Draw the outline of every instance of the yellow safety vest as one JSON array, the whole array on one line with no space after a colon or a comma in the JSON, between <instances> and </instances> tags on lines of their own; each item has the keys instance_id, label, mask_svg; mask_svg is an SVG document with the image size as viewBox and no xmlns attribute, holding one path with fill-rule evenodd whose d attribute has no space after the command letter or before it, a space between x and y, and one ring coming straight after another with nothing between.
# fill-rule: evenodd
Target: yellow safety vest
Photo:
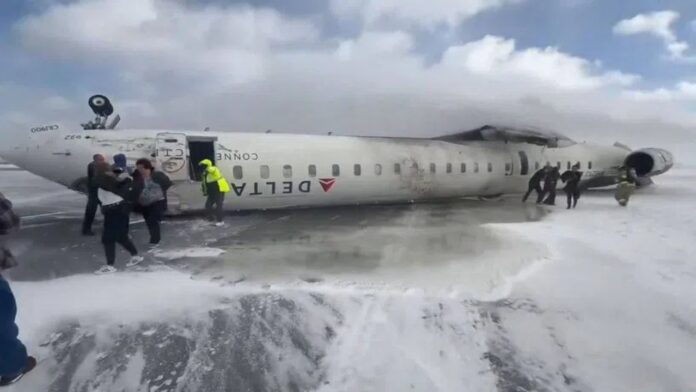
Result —
<instances>
[{"instance_id":1,"label":"yellow safety vest","mask_svg":"<svg viewBox=\"0 0 696 392\"><path fill-rule=\"evenodd\" d=\"M206 172L202 184L202 188L204 195L207 195L207 184L216 182L218 186L221 193L227 193L231 190L229 184L226 180L222 175L220 171L217 167L213 166L211 161L207 159L200 162L206 166Z\"/></svg>"}]
</instances>

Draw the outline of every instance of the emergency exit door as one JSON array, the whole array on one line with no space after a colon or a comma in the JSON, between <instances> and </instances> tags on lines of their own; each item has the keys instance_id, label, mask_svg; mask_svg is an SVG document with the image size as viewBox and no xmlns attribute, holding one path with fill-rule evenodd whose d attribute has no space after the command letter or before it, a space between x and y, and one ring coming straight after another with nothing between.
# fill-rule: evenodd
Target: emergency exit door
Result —
<instances>
[{"instance_id":1,"label":"emergency exit door","mask_svg":"<svg viewBox=\"0 0 696 392\"><path fill-rule=\"evenodd\" d=\"M157 135L156 144L156 158L157 168L167 174L172 181L188 180L187 161L187 142L186 135L181 133L161 133Z\"/></svg>"}]
</instances>

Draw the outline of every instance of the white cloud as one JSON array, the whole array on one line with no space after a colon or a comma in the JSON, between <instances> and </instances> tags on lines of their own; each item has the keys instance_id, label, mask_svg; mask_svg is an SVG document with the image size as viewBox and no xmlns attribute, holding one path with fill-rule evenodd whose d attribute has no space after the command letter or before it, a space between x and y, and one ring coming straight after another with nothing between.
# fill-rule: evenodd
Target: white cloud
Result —
<instances>
[{"instance_id":1,"label":"white cloud","mask_svg":"<svg viewBox=\"0 0 696 392\"><path fill-rule=\"evenodd\" d=\"M632 18L623 20L619 22L615 25L613 30L615 34L624 35L650 34L663 40L666 49L672 59L679 60L690 60L685 54L689 48L689 44L683 41L679 41L674 31L673 26L681 16L678 12L668 10L645 14L639 14Z\"/></svg>"},{"instance_id":2,"label":"white cloud","mask_svg":"<svg viewBox=\"0 0 696 392\"><path fill-rule=\"evenodd\" d=\"M486 36L481 40L450 48L445 52L442 62L445 66L465 69L473 73L487 76L535 79L556 87L564 89L593 89L612 84L625 85L630 85L637 81L640 77L615 71L599 74L593 71L591 63L585 59L566 54L553 47L541 48L533 48L517 51L515 41L493 36Z\"/></svg>"},{"instance_id":3,"label":"white cloud","mask_svg":"<svg viewBox=\"0 0 696 392\"><path fill-rule=\"evenodd\" d=\"M186 1L134 0L79 0L63 5L55 5L15 25L27 56L33 56L49 67L54 59L86 69L86 78L71 81L83 90L68 99L75 105L63 105L55 98L52 111L34 112L37 97L63 96L63 92L25 89L13 94L0 94L0 127L18 125L22 119L58 119L63 123L79 124L91 115L84 101L94 89L94 75L117 75L114 91L99 90L111 97L117 111L123 116L122 127L152 127L249 131L264 130L304 132L326 132L393 135L436 135L489 122L524 124L582 132L622 128L622 124L651 120L696 124L696 115L682 109L675 101L657 105L625 98L619 90L636 82L637 76L603 68L601 64L553 48L517 48L514 40L491 36L448 48L439 63L429 64L415 48L413 34L409 30L370 26L353 38L321 38L316 19L293 19L272 10L241 6L217 6L201 7ZM116 17L104 11L131 1L132 10Z\"/></svg>"},{"instance_id":4,"label":"white cloud","mask_svg":"<svg viewBox=\"0 0 696 392\"><path fill-rule=\"evenodd\" d=\"M400 24L431 29L441 25L455 27L464 20L487 10L498 8L507 4L517 3L525 0L433 0L429 1L413 0L331 0L331 8L338 17L357 17L363 20L367 25L374 25L383 22Z\"/></svg>"},{"instance_id":5,"label":"white cloud","mask_svg":"<svg viewBox=\"0 0 696 392\"><path fill-rule=\"evenodd\" d=\"M682 81L677 83L675 87L669 89L665 88L660 88L653 90L641 90L627 91L626 95L631 98L638 101L656 101L660 102L679 101L696 101L696 83Z\"/></svg>"},{"instance_id":6,"label":"white cloud","mask_svg":"<svg viewBox=\"0 0 696 392\"><path fill-rule=\"evenodd\" d=\"M178 2L155 0L86 0L64 4L56 4L41 14L27 17L15 26L25 46L40 52L66 58L79 58L93 62L123 64L129 69L145 65L140 71L163 75L170 72L181 74L213 74L222 86L260 78L263 71L263 56L275 46L292 43L314 41L318 35L317 29L309 22L289 19L270 9L258 9L247 6L222 6L192 7Z\"/></svg>"}]
</instances>

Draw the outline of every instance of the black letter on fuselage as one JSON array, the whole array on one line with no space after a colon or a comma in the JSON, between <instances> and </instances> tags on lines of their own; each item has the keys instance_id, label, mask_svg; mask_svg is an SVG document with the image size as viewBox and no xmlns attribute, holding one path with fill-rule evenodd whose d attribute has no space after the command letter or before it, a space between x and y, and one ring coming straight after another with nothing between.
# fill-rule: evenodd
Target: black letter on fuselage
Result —
<instances>
[{"instance_id":1,"label":"black letter on fuselage","mask_svg":"<svg viewBox=\"0 0 696 392\"><path fill-rule=\"evenodd\" d=\"M304 193L310 193L311 181L303 181L298 184L298 191Z\"/></svg>"},{"instance_id":2,"label":"black letter on fuselage","mask_svg":"<svg viewBox=\"0 0 696 392\"><path fill-rule=\"evenodd\" d=\"M254 184L254 191L248 195L252 196L261 195L263 194L260 191L259 193L258 184L256 181Z\"/></svg>"},{"instance_id":3,"label":"black letter on fuselage","mask_svg":"<svg viewBox=\"0 0 696 392\"><path fill-rule=\"evenodd\" d=\"M247 183L242 183L240 187L239 188L236 184L232 183L231 186L237 196L241 196L245 188L246 184Z\"/></svg>"},{"instance_id":4,"label":"black letter on fuselage","mask_svg":"<svg viewBox=\"0 0 696 392\"><path fill-rule=\"evenodd\" d=\"M266 184L271 186L271 194L275 194L276 192L276 183L274 182L266 182Z\"/></svg>"},{"instance_id":5,"label":"black letter on fuselage","mask_svg":"<svg viewBox=\"0 0 696 392\"><path fill-rule=\"evenodd\" d=\"M283 182L283 192L284 194L288 194L292 193L292 184L294 184L290 181L285 181L287 182Z\"/></svg>"}]
</instances>

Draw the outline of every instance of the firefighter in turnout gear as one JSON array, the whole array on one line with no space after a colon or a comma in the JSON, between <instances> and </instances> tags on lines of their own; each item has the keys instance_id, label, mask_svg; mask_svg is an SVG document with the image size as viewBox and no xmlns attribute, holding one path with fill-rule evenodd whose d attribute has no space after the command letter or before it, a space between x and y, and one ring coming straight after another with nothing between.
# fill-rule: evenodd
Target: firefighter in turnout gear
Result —
<instances>
[{"instance_id":1,"label":"firefighter in turnout gear","mask_svg":"<svg viewBox=\"0 0 696 392\"><path fill-rule=\"evenodd\" d=\"M618 184L615 193L615 198L620 206L626 207L631 196L636 187L637 177L635 170L625 166L619 167Z\"/></svg>"},{"instance_id":2,"label":"firefighter in turnout gear","mask_svg":"<svg viewBox=\"0 0 696 392\"><path fill-rule=\"evenodd\" d=\"M225 194L229 192L230 188L229 184L223 176L218 168L208 159L204 159L198 164L202 171L202 189L203 195L207 197L205 206L207 215L210 220L216 219L218 225L223 225L223 206Z\"/></svg>"}]
</instances>

